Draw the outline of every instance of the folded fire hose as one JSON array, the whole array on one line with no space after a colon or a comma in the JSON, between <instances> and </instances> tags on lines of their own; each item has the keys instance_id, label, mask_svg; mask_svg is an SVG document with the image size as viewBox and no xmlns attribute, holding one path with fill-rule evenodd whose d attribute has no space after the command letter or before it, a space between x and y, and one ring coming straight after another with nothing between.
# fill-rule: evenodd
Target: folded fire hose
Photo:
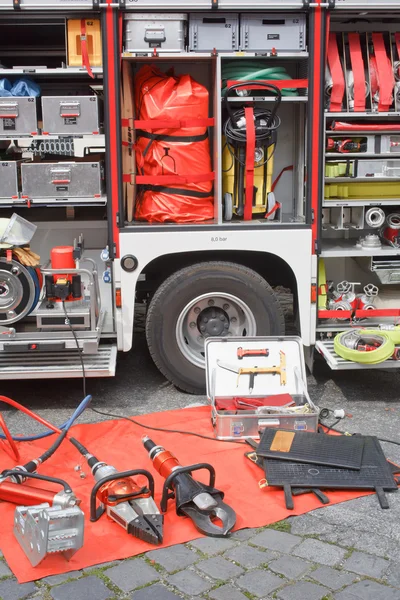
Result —
<instances>
[{"instance_id":1,"label":"folded fire hose","mask_svg":"<svg viewBox=\"0 0 400 600\"><path fill-rule=\"evenodd\" d=\"M334 349L337 354L346 360L363 364L377 364L385 361L392 357L398 360L398 355L396 346L400 344L400 327L394 327L390 329L354 329L339 333L334 340Z\"/></svg>"}]
</instances>

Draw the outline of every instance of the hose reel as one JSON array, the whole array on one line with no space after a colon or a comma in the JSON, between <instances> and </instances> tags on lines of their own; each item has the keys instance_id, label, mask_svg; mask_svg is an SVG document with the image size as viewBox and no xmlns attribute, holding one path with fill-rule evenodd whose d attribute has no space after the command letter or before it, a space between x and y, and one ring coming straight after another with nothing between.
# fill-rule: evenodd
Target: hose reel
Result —
<instances>
[{"instance_id":1,"label":"hose reel","mask_svg":"<svg viewBox=\"0 0 400 600\"><path fill-rule=\"evenodd\" d=\"M0 325L7 326L20 320L29 314L36 306L38 302L41 288L38 276L35 269L31 267L26 267L14 260L8 261L3 256L0 260Z\"/></svg>"}]
</instances>

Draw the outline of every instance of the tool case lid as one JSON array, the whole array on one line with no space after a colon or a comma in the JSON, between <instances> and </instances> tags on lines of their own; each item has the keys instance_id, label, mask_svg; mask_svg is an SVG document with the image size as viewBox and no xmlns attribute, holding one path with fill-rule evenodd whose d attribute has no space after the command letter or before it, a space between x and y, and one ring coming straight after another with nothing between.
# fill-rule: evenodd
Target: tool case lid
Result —
<instances>
[{"instance_id":1,"label":"tool case lid","mask_svg":"<svg viewBox=\"0 0 400 600\"><path fill-rule=\"evenodd\" d=\"M214 398L245 396L249 396L249 375L240 375L238 387L237 380L238 374L218 366L217 360L238 368L265 367L280 366L280 351L286 355L286 385L280 385L280 374L259 374L255 378L252 398L270 396L281 394L300 395L307 395L307 384L302 339L297 336L281 336L263 337L234 337L220 338L216 337L208 338L205 343L206 378L207 396L213 403ZM253 357L245 357L240 360L237 356L237 350L240 346L244 350L269 349L269 356Z\"/></svg>"}]
</instances>

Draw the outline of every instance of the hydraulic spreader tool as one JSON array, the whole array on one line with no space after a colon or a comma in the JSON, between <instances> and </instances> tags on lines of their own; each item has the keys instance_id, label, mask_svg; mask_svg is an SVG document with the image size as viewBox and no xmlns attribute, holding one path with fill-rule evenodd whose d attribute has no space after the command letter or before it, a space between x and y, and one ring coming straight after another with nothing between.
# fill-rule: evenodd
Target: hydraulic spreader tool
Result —
<instances>
[{"instance_id":1,"label":"hydraulic spreader tool","mask_svg":"<svg viewBox=\"0 0 400 600\"><path fill-rule=\"evenodd\" d=\"M92 489L90 501L90 520L95 523L104 513L128 532L139 539L155 545L163 542L163 518L154 500L154 479L148 471L140 469L118 472L116 468L101 461L89 452L81 443L71 437L71 442L86 459L96 483ZM148 485L140 487L137 483L134 476L145 476ZM96 499L100 500L100 506L96 507Z\"/></svg>"},{"instance_id":2,"label":"hydraulic spreader tool","mask_svg":"<svg viewBox=\"0 0 400 600\"><path fill-rule=\"evenodd\" d=\"M185 515L189 517L200 532L210 537L223 537L228 535L236 523L236 514L232 508L223 502L224 493L214 487L215 479L215 470L209 463L203 463L182 467L176 457L161 446L157 445L148 437L144 436L142 440L145 448L148 452L155 468L161 476L165 478L161 503L161 511L166 513L168 500L175 498L177 515ZM192 478L192 472L206 469L210 473L209 485L204 484ZM221 525L214 523L213 520L218 520Z\"/></svg>"}]
</instances>

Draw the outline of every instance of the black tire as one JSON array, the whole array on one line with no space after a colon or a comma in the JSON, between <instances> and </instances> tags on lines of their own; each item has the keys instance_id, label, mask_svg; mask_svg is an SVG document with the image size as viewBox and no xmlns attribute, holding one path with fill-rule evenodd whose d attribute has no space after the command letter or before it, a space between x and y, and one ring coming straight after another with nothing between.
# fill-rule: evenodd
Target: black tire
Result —
<instances>
[{"instance_id":1,"label":"black tire","mask_svg":"<svg viewBox=\"0 0 400 600\"><path fill-rule=\"evenodd\" d=\"M240 298L252 310L257 326L257 335L283 335L285 331L284 313L271 287L257 272L239 264L219 261L200 263L181 269L169 277L156 291L149 305L146 323L146 335L149 351L157 367L165 377L181 390L194 394L205 394L205 370L191 363L180 351L176 337L176 326L180 313L189 302L202 294L216 292L225 292Z\"/></svg>"}]
</instances>

